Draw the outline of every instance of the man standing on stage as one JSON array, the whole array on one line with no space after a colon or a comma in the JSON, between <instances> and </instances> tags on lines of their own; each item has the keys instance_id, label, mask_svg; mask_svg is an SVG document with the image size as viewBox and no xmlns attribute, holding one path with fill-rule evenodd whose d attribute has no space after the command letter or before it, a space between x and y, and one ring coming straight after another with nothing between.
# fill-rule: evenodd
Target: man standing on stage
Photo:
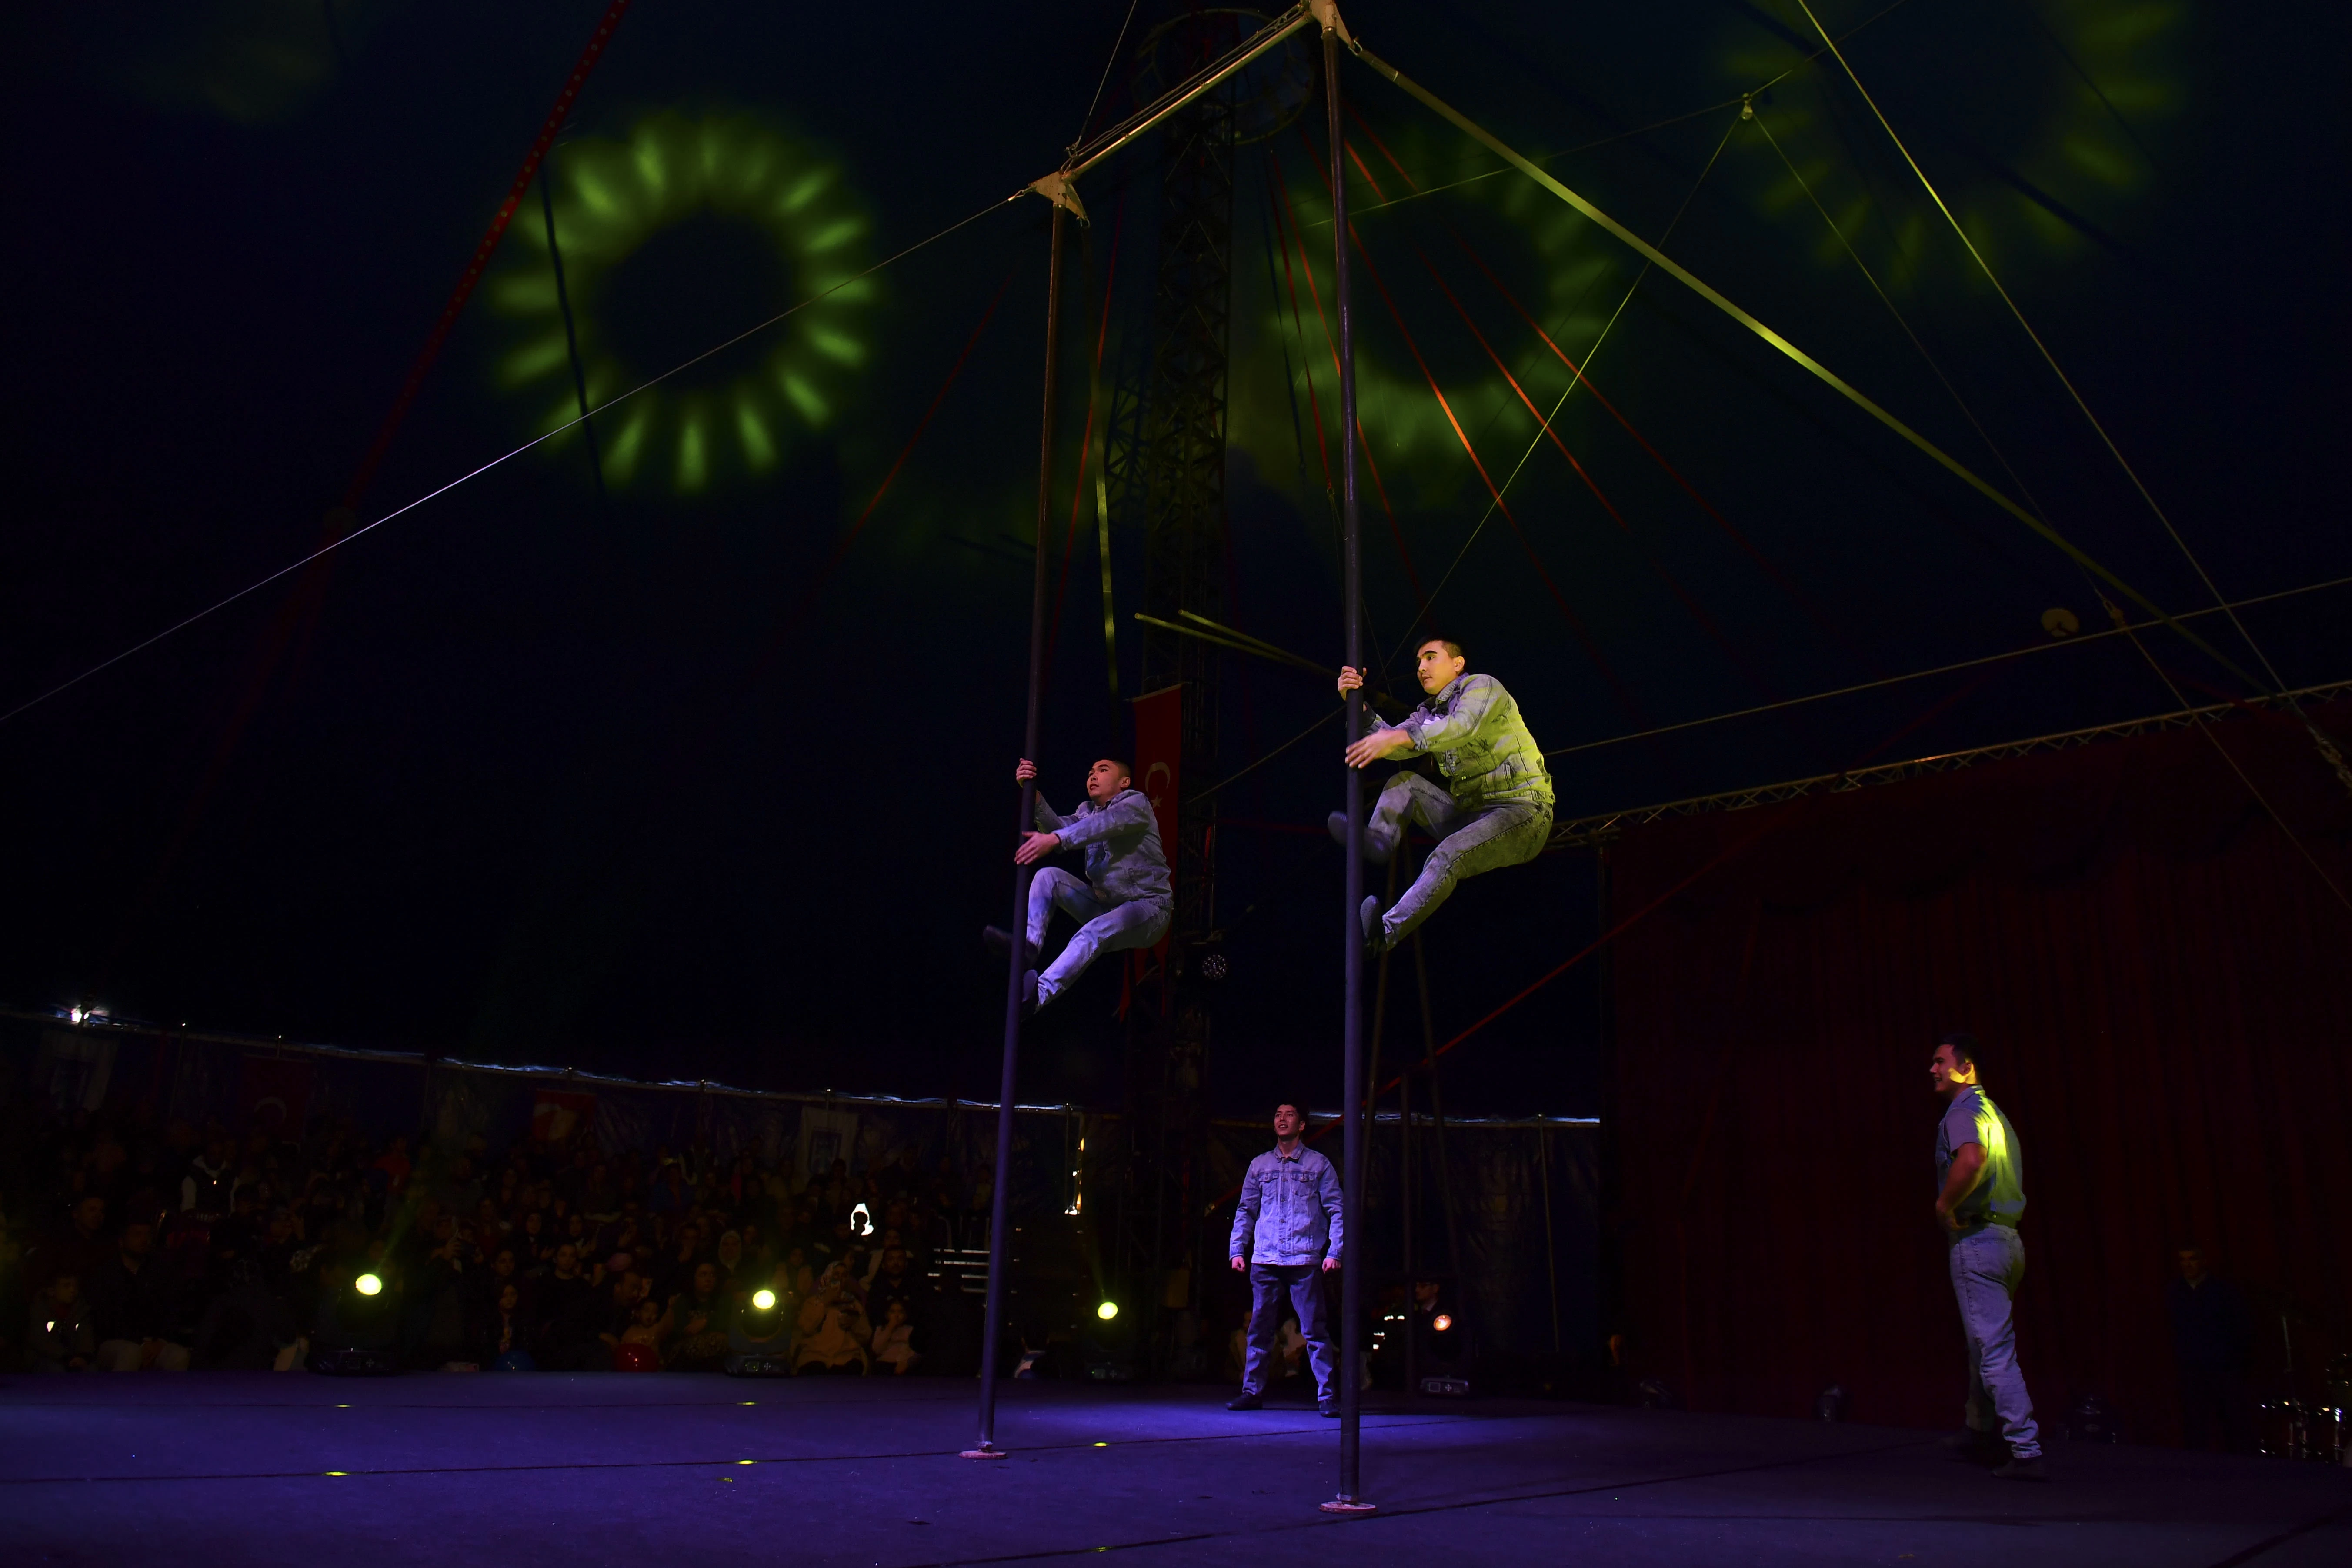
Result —
<instances>
[{"instance_id":1,"label":"man standing on stage","mask_svg":"<svg viewBox=\"0 0 2352 1568\"><path fill-rule=\"evenodd\" d=\"M1253 1289L1243 1388L1227 1408L1248 1411L1262 1407L1269 1364L1275 1361L1286 1293L1307 1343L1318 1390L1318 1411L1326 1417L1339 1415L1338 1349L1330 1330L1319 1276L1339 1268L1346 1237L1339 1177L1330 1162L1301 1141L1306 1119L1295 1104L1277 1105L1273 1121L1276 1147L1253 1160L1245 1176L1229 1244L1233 1269L1248 1273Z\"/></svg>"},{"instance_id":2,"label":"man standing on stage","mask_svg":"<svg viewBox=\"0 0 2352 1568\"><path fill-rule=\"evenodd\" d=\"M1150 947L1166 935L1173 912L1172 886L1151 802L1131 785L1131 769L1123 762L1107 758L1092 763L1086 784L1086 800L1066 819L1053 811L1040 792L1034 797L1035 831L1025 834L1013 857L1017 864L1031 865L1066 848L1084 849L1086 879L1050 866L1037 872L1031 884L1025 931L1024 1003L1029 1008L1041 1007L1076 982L1098 952ZM1057 906L1080 923L1061 953L1040 975L1036 966L1053 911ZM1009 949L1013 937L998 928L987 927L983 938L998 952ZM1016 783L1034 781L1035 765L1024 758L1016 769Z\"/></svg>"},{"instance_id":3,"label":"man standing on stage","mask_svg":"<svg viewBox=\"0 0 2352 1568\"><path fill-rule=\"evenodd\" d=\"M1411 817L1440 838L1418 877L1383 918L1376 898L1367 896L1360 910L1367 942L1376 952L1395 946L1444 900L1459 879L1529 861L1541 852L1549 836L1555 792L1542 756L1507 689L1490 676L1468 674L1461 643L1430 637L1417 649L1416 676L1428 699L1395 727L1374 726L1346 748L1345 762L1359 770L1378 760L1433 754L1449 787L1442 789L1415 772L1399 772L1387 782L1365 827L1364 854L1375 863L1385 863L1400 846ZM1362 671L1343 666L1337 684L1341 694L1362 687ZM1346 817L1334 812L1329 830L1345 845Z\"/></svg>"},{"instance_id":4,"label":"man standing on stage","mask_svg":"<svg viewBox=\"0 0 2352 1568\"><path fill-rule=\"evenodd\" d=\"M1973 1035L1963 1032L1946 1036L1930 1060L1934 1092L1948 1101L1935 1145L1939 1187L1934 1212L1949 1242L1948 1265L1969 1350L1970 1382L1964 1430L1947 1439L1947 1447L1964 1457L1995 1459L2006 1444L2006 1460L1991 1472L1999 1479L2038 1481L2048 1479L2029 1392L2016 1359L2012 1303L2025 1264L2016 1225L2027 1203L2021 1189L2022 1144L1979 1082L1980 1048Z\"/></svg>"}]
</instances>

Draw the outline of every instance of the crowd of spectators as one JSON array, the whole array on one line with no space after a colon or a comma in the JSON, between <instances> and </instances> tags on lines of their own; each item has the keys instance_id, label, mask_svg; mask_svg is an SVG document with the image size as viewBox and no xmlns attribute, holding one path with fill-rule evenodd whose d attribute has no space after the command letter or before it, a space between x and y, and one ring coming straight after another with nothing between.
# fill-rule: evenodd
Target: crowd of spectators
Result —
<instances>
[{"instance_id":1,"label":"crowd of spectators","mask_svg":"<svg viewBox=\"0 0 2352 1568\"><path fill-rule=\"evenodd\" d=\"M699 1142L641 1154L607 1152L584 1136L492 1149L478 1137L455 1145L366 1137L348 1121L318 1120L299 1137L48 1115L18 1137L0 1216L0 1365L56 1372L304 1367L328 1352L362 1351L401 1368L720 1371L745 1356L801 1373L971 1373L978 1364L979 1312L953 1261L961 1239L977 1246L987 1177L969 1187L946 1159L928 1165L911 1146L856 1175L840 1159L814 1173L744 1153L723 1159Z\"/></svg>"}]
</instances>

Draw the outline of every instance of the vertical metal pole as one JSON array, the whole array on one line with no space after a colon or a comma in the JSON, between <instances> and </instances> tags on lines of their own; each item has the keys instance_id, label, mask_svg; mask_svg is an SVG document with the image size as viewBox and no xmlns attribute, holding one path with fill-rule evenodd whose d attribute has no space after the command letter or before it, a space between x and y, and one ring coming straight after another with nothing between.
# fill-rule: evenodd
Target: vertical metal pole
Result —
<instances>
[{"instance_id":1,"label":"vertical metal pole","mask_svg":"<svg viewBox=\"0 0 2352 1568\"><path fill-rule=\"evenodd\" d=\"M1347 1233L1341 1274L1339 1398L1341 1416L1339 1504L1358 1504L1360 1480L1360 1301L1366 1253L1361 1227L1364 1160L1362 969L1366 945L1360 915L1363 891L1363 782L1360 770L1345 767L1346 854L1344 932L1343 1205ZM1335 258L1335 300L1339 323L1341 437L1341 555L1345 663L1363 669L1360 595L1360 537L1357 474L1357 426L1345 167L1337 32L1327 18L1322 37ZM1348 693L1343 721L1349 742L1361 733L1362 696L1360 690Z\"/></svg>"},{"instance_id":2,"label":"vertical metal pole","mask_svg":"<svg viewBox=\"0 0 2352 1568\"><path fill-rule=\"evenodd\" d=\"M1011 952L1005 1002L995 1165L989 1239L990 1257L980 1373L979 1443L965 1457L997 1458L1004 1453L993 1444L997 1351L1002 1332L1013 1138L1016 1070L1026 957L1027 903L1033 868L1014 867ZM1048 574L1049 511L1053 472L1058 327L1066 210L1057 202L1052 212L1038 494L1024 756L1034 761L1039 753ZM1021 785L1016 836L1034 827L1034 782Z\"/></svg>"},{"instance_id":3,"label":"vertical metal pole","mask_svg":"<svg viewBox=\"0 0 2352 1568\"><path fill-rule=\"evenodd\" d=\"M1409 1066L1400 1077L1401 1161L1401 1191L1403 1207L1402 1248L1406 1283L1406 1318L1408 1329L1405 1349L1405 1381L1408 1404L1418 1398L1420 1390L1417 1346L1418 1303L1414 1289L1419 1273L1415 1240L1414 1206L1418 1200L1412 1132L1412 1115L1411 1088L1411 1069Z\"/></svg>"}]
</instances>

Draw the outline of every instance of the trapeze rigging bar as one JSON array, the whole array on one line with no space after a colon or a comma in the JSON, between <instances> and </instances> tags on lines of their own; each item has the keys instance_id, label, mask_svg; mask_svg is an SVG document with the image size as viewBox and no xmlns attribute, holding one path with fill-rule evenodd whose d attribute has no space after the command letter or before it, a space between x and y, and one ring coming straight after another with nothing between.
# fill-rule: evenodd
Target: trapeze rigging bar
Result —
<instances>
[{"instance_id":1,"label":"trapeze rigging bar","mask_svg":"<svg viewBox=\"0 0 2352 1568\"><path fill-rule=\"evenodd\" d=\"M1332 0L1310 0L1293 8L1197 71L1133 115L1071 149L1062 168L1026 185L1011 199L1034 192L1086 221L1073 185L1079 176L1234 76L1296 33L1318 21L1347 37Z\"/></svg>"}]
</instances>

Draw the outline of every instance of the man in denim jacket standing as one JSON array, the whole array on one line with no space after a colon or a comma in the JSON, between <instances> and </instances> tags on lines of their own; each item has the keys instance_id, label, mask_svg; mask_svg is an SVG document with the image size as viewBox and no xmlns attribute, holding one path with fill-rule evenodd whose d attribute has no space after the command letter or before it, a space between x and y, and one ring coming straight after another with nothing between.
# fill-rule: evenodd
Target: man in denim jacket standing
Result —
<instances>
[{"instance_id":1,"label":"man in denim jacket standing","mask_svg":"<svg viewBox=\"0 0 2352 1568\"><path fill-rule=\"evenodd\" d=\"M1286 1295L1307 1346L1318 1389L1318 1408L1324 1416L1339 1415L1338 1349L1331 1334L1319 1276L1339 1268L1346 1236L1339 1176L1329 1161L1302 1142L1305 1118L1297 1105L1278 1105L1272 1121L1277 1145L1253 1160L1244 1179L1229 1244L1233 1269L1248 1273L1252 1287L1252 1309L1242 1392L1227 1405L1230 1410L1260 1409Z\"/></svg>"},{"instance_id":2,"label":"man in denim jacket standing","mask_svg":"<svg viewBox=\"0 0 2352 1568\"><path fill-rule=\"evenodd\" d=\"M1383 918L1375 897L1367 897L1359 911L1368 942L1375 952L1395 946L1444 901L1460 879L1532 860L1549 839L1554 789L1541 753L1507 689L1490 676L1468 674L1462 645L1443 637L1429 637L1417 648L1415 675L1427 699L1395 727L1372 726L1346 748L1346 763L1360 769L1377 760L1433 755L1448 786L1443 789L1414 772L1399 772L1388 781L1366 825L1362 842L1367 859L1384 864L1401 845L1409 819L1417 819L1440 839L1415 880ZM1337 684L1341 694L1362 686L1362 671L1343 666ZM1347 820L1336 812L1329 818L1330 832L1344 845Z\"/></svg>"}]
</instances>

